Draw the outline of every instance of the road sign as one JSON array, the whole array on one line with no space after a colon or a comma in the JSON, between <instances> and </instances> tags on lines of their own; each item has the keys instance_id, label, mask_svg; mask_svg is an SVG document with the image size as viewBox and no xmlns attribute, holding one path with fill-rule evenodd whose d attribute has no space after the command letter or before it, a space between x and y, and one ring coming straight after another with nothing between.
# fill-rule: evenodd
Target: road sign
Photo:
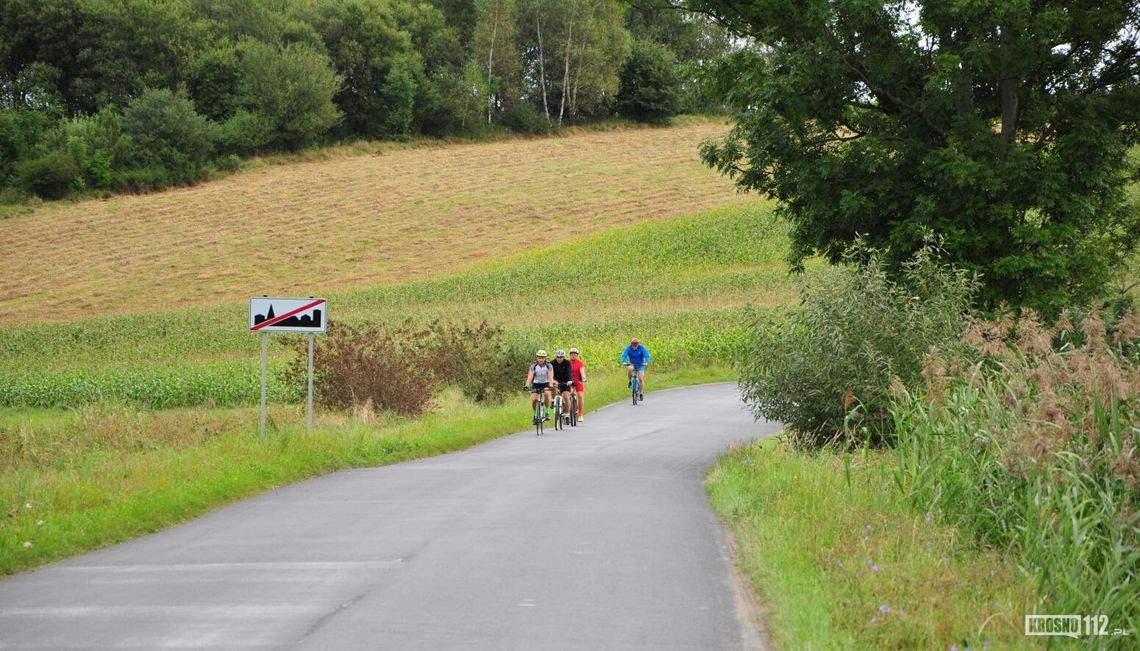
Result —
<instances>
[{"instance_id":1,"label":"road sign","mask_svg":"<svg viewBox=\"0 0 1140 651\"><path fill-rule=\"evenodd\" d=\"M249 326L252 332L290 332L323 333L327 331L327 300L323 298L281 298L261 297L250 299Z\"/></svg>"}]
</instances>

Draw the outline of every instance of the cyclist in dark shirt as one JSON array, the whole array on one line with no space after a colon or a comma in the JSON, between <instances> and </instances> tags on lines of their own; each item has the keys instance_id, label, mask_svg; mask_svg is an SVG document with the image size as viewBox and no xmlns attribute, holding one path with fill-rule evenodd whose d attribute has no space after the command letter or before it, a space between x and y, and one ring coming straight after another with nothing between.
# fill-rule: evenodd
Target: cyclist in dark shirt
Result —
<instances>
[{"instance_id":1,"label":"cyclist in dark shirt","mask_svg":"<svg viewBox=\"0 0 1140 651\"><path fill-rule=\"evenodd\" d=\"M558 349L555 354L555 359L551 364L554 370L553 374L557 389L562 394L563 403L568 411L571 404L570 392L573 388L573 380L572 365L570 360L566 359L566 354L564 350Z\"/></svg>"}]
</instances>

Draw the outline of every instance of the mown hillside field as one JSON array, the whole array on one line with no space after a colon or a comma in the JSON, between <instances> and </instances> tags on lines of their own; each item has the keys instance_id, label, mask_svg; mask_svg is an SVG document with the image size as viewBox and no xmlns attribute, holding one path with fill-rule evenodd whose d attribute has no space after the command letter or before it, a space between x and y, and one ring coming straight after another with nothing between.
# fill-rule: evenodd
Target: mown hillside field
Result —
<instances>
[{"instance_id":1,"label":"mown hillside field","mask_svg":"<svg viewBox=\"0 0 1140 651\"><path fill-rule=\"evenodd\" d=\"M236 304L251 295L344 291L451 273L469 263L576 239L609 228L690 213L744 201L727 180L699 163L698 144L727 130L722 122L701 120L677 128L585 132L565 137L411 147L378 145L372 152L297 164L265 166L209 184L156 194L71 203L59 202L2 221L7 272L0 282L0 318L10 323L54 321L127 312L159 312L179 307Z\"/></svg>"}]
</instances>

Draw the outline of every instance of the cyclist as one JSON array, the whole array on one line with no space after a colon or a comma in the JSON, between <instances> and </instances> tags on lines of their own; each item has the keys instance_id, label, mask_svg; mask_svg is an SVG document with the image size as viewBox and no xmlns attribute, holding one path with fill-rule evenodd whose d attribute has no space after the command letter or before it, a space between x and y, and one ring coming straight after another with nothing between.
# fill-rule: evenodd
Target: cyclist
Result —
<instances>
[{"instance_id":1,"label":"cyclist","mask_svg":"<svg viewBox=\"0 0 1140 651\"><path fill-rule=\"evenodd\" d=\"M554 374L554 370L551 364L546 360L547 354L546 350L541 349L536 352L536 361L529 367L526 381L526 385L531 388L531 405L532 413L536 408L540 393L543 397L545 410L544 420L548 421L550 417L551 397L549 390Z\"/></svg>"},{"instance_id":2,"label":"cyclist","mask_svg":"<svg viewBox=\"0 0 1140 651\"><path fill-rule=\"evenodd\" d=\"M580 358L580 351L573 346L569 351L571 363L572 373L573 387L577 395L578 421L580 423L584 422L584 384L587 380L586 367L585 363Z\"/></svg>"},{"instance_id":3,"label":"cyclist","mask_svg":"<svg viewBox=\"0 0 1140 651\"><path fill-rule=\"evenodd\" d=\"M553 375L554 379L557 384L557 390L562 394L563 404L569 410L571 402L570 392L573 388L573 380L572 365L570 361L566 359L566 354L564 350L558 349L555 354L555 360L552 364L553 368ZM566 417L569 418L569 413L567 412Z\"/></svg>"},{"instance_id":4,"label":"cyclist","mask_svg":"<svg viewBox=\"0 0 1140 651\"><path fill-rule=\"evenodd\" d=\"M630 344L624 350L621 356L620 363L627 366L627 376L632 384L632 375L636 371L639 377L640 383L640 391L639 399L644 399L645 377L646 366L651 362L649 350L640 344L639 339L635 337L631 339Z\"/></svg>"}]
</instances>

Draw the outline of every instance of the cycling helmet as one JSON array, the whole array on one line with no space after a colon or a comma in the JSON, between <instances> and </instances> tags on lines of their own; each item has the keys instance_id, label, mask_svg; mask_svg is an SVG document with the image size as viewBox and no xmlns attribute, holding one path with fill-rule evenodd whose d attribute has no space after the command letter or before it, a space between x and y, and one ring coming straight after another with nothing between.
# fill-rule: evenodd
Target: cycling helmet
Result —
<instances>
[{"instance_id":1,"label":"cycling helmet","mask_svg":"<svg viewBox=\"0 0 1140 651\"><path fill-rule=\"evenodd\" d=\"M561 349L560 349L556 351L555 356L558 358L565 357L566 355L565 351Z\"/></svg>"},{"instance_id":2,"label":"cycling helmet","mask_svg":"<svg viewBox=\"0 0 1140 651\"><path fill-rule=\"evenodd\" d=\"M639 344L639 339L637 338L632 338L630 343L633 344Z\"/></svg>"},{"instance_id":3,"label":"cycling helmet","mask_svg":"<svg viewBox=\"0 0 1140 651\"><path fill-rule=\"evenodd\" d=\"M536 353L536 357L547 357L547 351L543 349L539 349Z\"/></svg>"},{"instance_id":4,"label":"cycling helmet","mask_svg":"<svg viewBox=\"0 0 1140 651\"><path fill-rule=\"evenodd\" d=\"M581 352L575 347L573 347L569 349L569 353L572 354L578 354Z\"/></svg>"}]
</instances>

